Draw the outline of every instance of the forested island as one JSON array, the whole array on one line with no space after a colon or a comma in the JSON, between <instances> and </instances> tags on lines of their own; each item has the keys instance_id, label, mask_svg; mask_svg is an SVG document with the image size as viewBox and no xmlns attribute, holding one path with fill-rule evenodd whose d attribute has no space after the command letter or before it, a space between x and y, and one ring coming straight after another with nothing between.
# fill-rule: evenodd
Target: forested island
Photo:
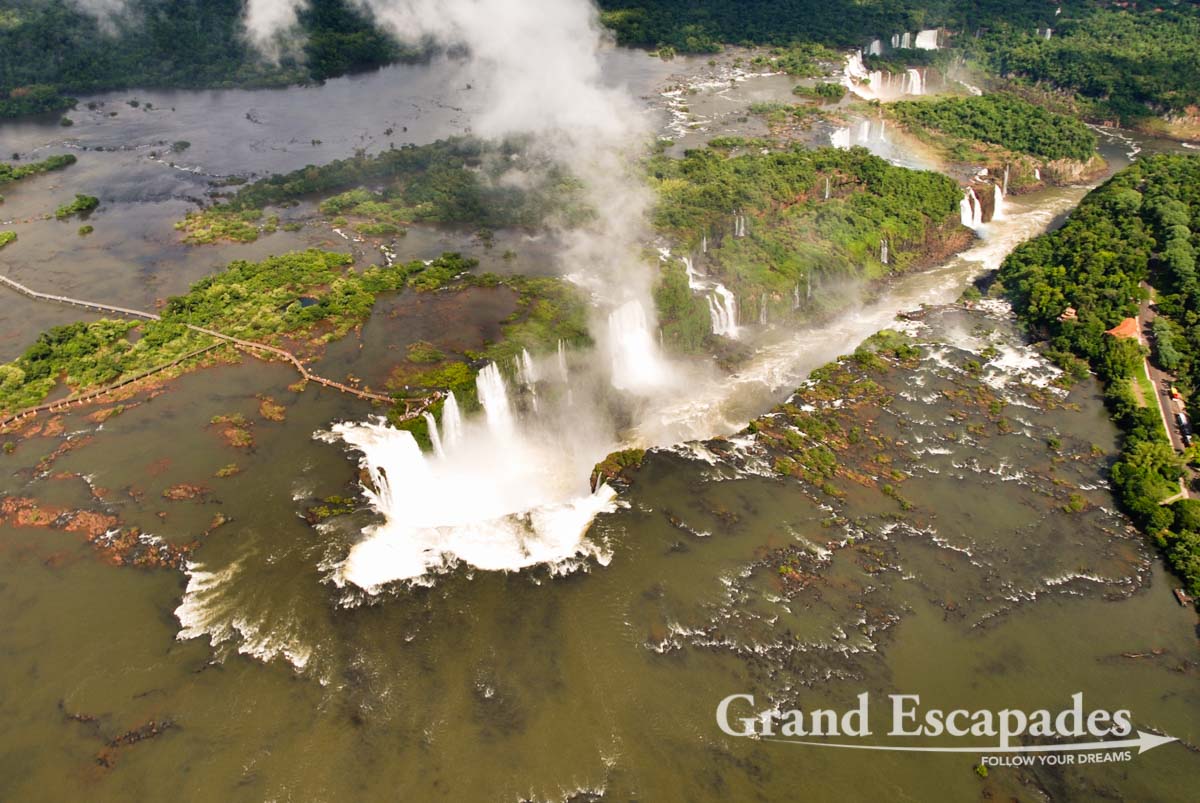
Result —
<instances>
[{"instance_id":1,"label":"forested island","mask_svg":"<svg viewBox=\"0 0 1200 803\"><path fill-rule=\"evenodd\" d=\"M1144 386L1143 350L1136 339L1105 334L1124 319L1136 316L1149 286L1155 289L1158 314L1153 326L1154 360L1173 375L1193 417L1200 413L1200 288L1195 267L1200 237L1200 157L1158 155L1139 160L1086 197L1063 228L1019 246L1003 263L997 278L1017 312L1033 333L1049 340L1048 353L1076 377L1093 369L1106 385L1106 402L1123 434L1122 455L1112 469L1112 482L1125 509L1163 548L1170 564L1186 581L1192 594L1200 594L1200 502L1189 500L1160 504L1177 495L1186 464L1200 468L1200 452L1195 445L1180 460L1170 444L1155 399L1160 389Z\"/></svg>"},{"instance_id":2,"label":"forested island","mask_svg":"<svg viewBox=\"0 0 1200 803\"><path fill-rule=\"evenodd\" d=\"M269 177L245 186L221 202L190 214L177 225L189 243L202 244L222 240L249 242L277 227L278 218L263 218L264 209L297 203L301 199L316 199L323 215L337 226L351 225L362 235L376 237L402 236L406 223L419 222L466 225L482 229L513 226L532 227L552 222L568 225L584 220L588 213L579 199L579 182L562 167L528 155L520 142L492 144L469 138L455 138L421 146L410 145L390 148L372 156L361 151L351 158ZM531 187L501 181L507 173L527 170L539 178Z\"/></svg>"},{"instance_id":3,"label":"forested island","mask_svg":"<svg viewBox=\"0 0 1200 803\"><path fill-rule=\"evenodd\" d=\"M658 155L648 167L659 198L654 217L658 230L683 246L702 269L728 285L743 302L748 319L776 319L797 313L814 314L837 302L837 295L813 297L813 290L848 280L874 280L924 265L964 247L973 235L959 224L960 187L945 175L896 167L861 148L810 150L800 146L768 153L735 140L715 140L708 149L690 150L682 160ZM664 270L665 291L658 295L666 339L682 347L694 349L708 330L707 315L696 314L694 307L703 303L688 290L682 267L677 264Z\"/></svg>"}]
</instances>

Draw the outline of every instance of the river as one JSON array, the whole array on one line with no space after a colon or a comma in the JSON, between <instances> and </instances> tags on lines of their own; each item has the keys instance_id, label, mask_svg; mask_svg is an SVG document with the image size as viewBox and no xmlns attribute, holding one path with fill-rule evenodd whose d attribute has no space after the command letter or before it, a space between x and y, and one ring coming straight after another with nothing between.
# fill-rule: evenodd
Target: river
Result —
<instances>
[{"instance_id":1,"label":"river","mask_svg":"<svg viewBox=\"0 0 1200 803\"><path fill-rule=\"evenodd\" d=\"M925 347L922 360L887 376L889 397L869 423L891 465L905 472L910 515L849 484L842 499L821 497L757 471L753 447L701 440L730 435L789 395L808 373L921 303L948 304L1019 242L1056 224L1087 191L1073 186L1013 198L971 251L864 296L819 327L754 331L752 357L731 377L647 412L629 439L657 447L615 509L598 517L588 536L604 559L583 559L566 575L538 565L515 573L456 567L427 584L393 585L373 595L338 581L337 567L377 515L368 506L312 528L302 515L317 499L358 493L357 455L318 433L368 415L362 403L324 389L290 393L291 368L253 362L196 372L102 425L71 413L59 435L26 439L0 461L0 496L33 498L49 509L110 511L151 543L185 545L207 530L185 573L111 566L77 534L27 523L0 531L0 799L465 800L1031 799L1187 800L1200 779L1196 615L1176 605L1158 557L1117 512L1103 477L1117 440L1092 381L1061 397L1043 389L1053 370L1021 341L1003 307L941 310L906 328ZM254 92L121 92L85 99L71 129L45 122L0 125L0 151L30 156L72 149L79 165L8 188L0 216L21 238L0 256L5 274L36 288L144 309L231 261L309 246L355 247L320 226L273 234L249 245L182 246L172 226L217 177L263 175L405 142L421 143L468 131L475 98L440 65L393 68L312 87ZM975 754L862 753L729 738L717 729L713 710L730 693L791 706L847 708L865 690L882 704L889 693L918 694L934 708L1064 708L1081 691L1090 707L1130 708L1135 724L1182 740L1120 764L974 772ZM360 338L335 345L322 366L365 375L390 352L451 322L482 342L512 299L485 293L458 300L385 298ZM701 58L665 62L617 49L606 54L606 75L639 96L664 135L680 124L670 88L689 79L722 95L691 102L698 111L780 95L779 79L746 77L727 93ZM508 242L521 250L525 270L553 272L557 243L502 231L491 249L466 232L415 228L400 259L460 249L499 269ZM0 359L13 359L47 326L79 319L79 313L5 294L0 311ZM92 236L78 239L74 224L36 218L78 192L101 196ZM253 420L254 449L232 451L208 422L237 412ZM1001 396L1011 425L1001 429L979 409L950 400L963 389ZM197 501L169 502L163 492L183 482L211 489ZM892 139L873 143L890 159L924 159ZM285 424L258 416L263 394L285 406ZM1109 139L1102 152L1117 168L1132 142ZM1086 501L1081 514L1062 509L1068 492ZM700 122L688 137L729 131ZM806 580L789 586L781 560ZM236 460L237 478L213 477ZM175 140L191 146L167 157Z\"/></svg>"}]
</instances>

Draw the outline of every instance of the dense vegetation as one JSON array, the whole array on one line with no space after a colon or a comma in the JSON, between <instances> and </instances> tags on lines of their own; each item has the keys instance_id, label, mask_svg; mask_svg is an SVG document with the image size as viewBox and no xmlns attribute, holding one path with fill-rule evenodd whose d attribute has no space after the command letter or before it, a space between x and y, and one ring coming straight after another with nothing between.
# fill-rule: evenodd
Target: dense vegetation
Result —
<instances>
[{"instance_id":1,"label":"dense vegetation","mask_svg":"<svg viewBox=\"0 0 1200 803\"><path fill-rule=\"evenodd\" d=\"M1159 291L1158 308L1161 314L1156 359L1177 373L1179 390L1188 397L1191 414L1199 413L1197 390L1200 386L1200 285L1196 273L1196 252L1200 242L1200 157L1158 155L1139 161L1087 196L1063 228L1020 246L1004 263L998 276L1022 320L1050 340L1050 354L1075 373L1090 365L1107 385L1106 398L1124 435L1121 459L1112 467L1112 481L1125 508L1137 523L1161 543L1172 566L1186 579L1192 592L1200 594L1200 535L1194 510L1186 514L1187 505L1161 506L1160 501L1176 493L1184 467L1171 448L1152 400L1138 399L1131 380L1141 373L1142 349L1135 341L1105 336L1104 331L1137 312L1138 302L1146 296L1140 284L1147 281ZM1059 321L1059 316L1068 305L1077 309L1077 320ZM1200 463L1200 455L1194 446L1185 459Z\"/></svg>"},{"instance_id":2,"label":"dense vegetation","mask_svg":"<svg viewBox=\"0 0 1200 803\"><path fill-rule=\"evenodd\" d=\"M995 145L1010 151L1051 160L1070 159L1085 162L1094 154L1097 142L1094 133L1079 120L1055 113L1010 94L989 94L969 97L947 97L916 101L899 101L888 106L889 112L906 125L915 128L933 129L952 138Z\"/></svg>"},{"instance_id":3,"label":"dense vegetation","mask_svg":"<svg viewBox=\"0 0 1200 803\"><path fill-rule=\"evenodd\" d=\"M429 262L420 261L355 271L347 254L310 250L271 257L260 262L235 261L224 271L196 282L186 294L169 299L159 321L139 322L109 320L56 327L47 331L17 360L0 366L0 410L14 411L42 403L62 380L73 392L96 388L171 362L214 341L187 326L197 326L247 340L276 345L332 342L366 320L380 294L408 289L421 293L448 288L505 286L517 294L516 309L501 325L502 338L477 352L445 355L435 350L410 354L413 370L404 375L402 385L455 389L466 406L473 404L475 372L484 361L505 361L526 349L536 352L554 349L560 340L573 344L588 343L585 299L576 288L558 279L472 275L476 262L451 253Z\"/></svg>"},{"instance_id":4,"label":"dense vegetation","mask_svg":"<svg viewBox=\"0 0 1200 803\"><path fill-rule=\"evenodd\" d=\"M605 20L623 44L646 47L668 46L682 52L716 52L724 43L786 45L798 42L818 42L833 46L858 47L873 38L938 26L956 34L951 46L965 49L977 62L1002 75L1078 93L1094 115L1132 120L1165 111L1178 112L1200 103L1200 8L1187 2L1113 4L1099 0L1061 3L1062 15L1054 15L1060 4L1026 0L953 3L942 0L707 0L600 0ZM899 61L914 62L931 57L907 50ZM1052 27L1050 40L1037 32Z\"/></svg>"},{"instance_id":5,"label":"dense vegetation","mask_svg":"<svg viewBox=\"0 0 1200 803\"><path fill-rule=\"evenodd\" d=\"M213 87L278 85L309 80L320 80L351 71L368 69L417 55L377 29L352 0L314 0L301 6L299 49L284 48L277 64L266 59L249 44L241 23L245 0L125 0L125 12L106 15L103 25L70 0L9 0L0 11L0 117L67 108L73 103L62 95L130 87Z\"/></svg>"},{"instance_id":6,"label":"dense vegetation","mask_svg":"<svg viewBox=\"0 0 1200 803\"><path fill-rule=\"evenodd\" d=\"M12 164L0 162L0 184L16 181L30 176L65 168L76 163L76 156L69 154L52 156L42 161L25 164Z\"/></svg>"},{"instance_id":7,"label":"dense vegetation","mask_svg":"<svg viewBox=\"0 0 1200 803\"><path fill-rule=\"evenodd\" d=\"M1079 12L1068 13L1054 23L1054 33L1049 40L1039 37L1031 27L1000 25L984 37L970 43L971 52L998 73L1079 93L1095 116L1132 121L1152 113L1181 112L1200 103L1200 7L1193 3L1154 4L1134 3L1134 11L1087 7Z\"/></svg>"},{"instance_id":8,"label":"dense vegetation","mask_svg":"<svg viewBox=\"0 0 1200 803\"><path fill-rule=\"evenodd\" d=\"M682 52L716 52L724 43L785 45L797 42L813 41L835 46L859 46L874 37L938 26L960 29L1006 20L1033 28L1053 20L1053 6L1037 0L985 0L960 4L946 0L702 0L599 0L604 22L615 31L621 43L645 48L667 44Z\"/></svg>"},{"instance_id":9,"label":"dense vegetation","mask_svg":"<svg viewBox=\"0 0 1200 803\"><path fill-rule=\"evenodd\" d=\"M321 212L330 217L354 217L356 229L372 237L399 233L405 223L416 221L461 224L490 229L511 226L535 226L552 219L567 224L581 220L587 214L581 206L578 181L553 164L528 156L519 143L486 144L470 138L457 138L420 146L408 145L369 156L361 152L350 158L270 177L246 186L223 203L189 215L177 227L185 232L187 242L202 243L225 239L248 241L257 238L262 209L307 198L319 200ZM524 181L504 182L509 173L521 173Z\"/></svg>"},{"instance_id":10,"label":"dense vegetation","mask_svg":"<svg viewBox=\"0 0 1200 803\"><path fill-rule=\"evenodd\" d=\"M841 150L796 148L764 154L756 150L740 154L709 149L689 151L681 161L657 156L649 167L659 199L654 218L657 228L693 253L702 269L719 278L740 298L743 319L756 320L765 302L772 317L793 311L799 291L804 309L819 309L838 302L824 287L843 280L876 278L906 269L942 247L960 232L958 210L961 190L953 180L939 174L898 168L862 149ZM688 298L681 268L667 268L668 279L658 298L666 338L688 348L707 330L708 317L695 309L702 301ZM735 217L744 215L746 236L734 236ZM888 264L882 262L881 246L888 242ZM708 254L696 253L706 239Z\"/></svg>"}]
</instances>

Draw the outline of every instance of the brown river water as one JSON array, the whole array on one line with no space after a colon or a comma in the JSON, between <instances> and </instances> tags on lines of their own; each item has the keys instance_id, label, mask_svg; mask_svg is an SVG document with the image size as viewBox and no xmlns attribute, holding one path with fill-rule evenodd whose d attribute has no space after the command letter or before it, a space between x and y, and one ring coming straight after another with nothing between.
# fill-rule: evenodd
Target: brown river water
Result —
<instances>
[{"instance_id":1,"label":"brown river water","mask_svg":"<svg viewBox=\"0 0 1200 803\"><path fill-rule=\"evenodd\" d=\"M313 528L302 517L316 499L357 493L357 456L313 435L371 414L365 403L319 388L291 393L292 369L253 361L196 372L102 425L72 413L55 436L29 438L0 460L0 495L33 498L46 507L105 511L158 547L199 541L185 572L112 566L81 535L49 527L0 526L0 800L974 800L1191 800L1200 782L1200 671L1195 612L1177 606L1158 557L1115 510L1103 476L1117 442L1093 382L1060 396L1043 389L1053 370L1021 342L1003 308L941 311L906 327L924 347L923 359L882 379L891 396L869 425L909 478L901 488L912 509L850 485L837 501L765 475L751 438L736 436L737 449L677 441L731 434L788 396L809 372L921 303L948 303L1019 241L1051 227L1086 191L1066 187L1010 199L1007 220L964 256L889 286L819 328L764 331L740 372L641 433L657 446L614 512L599 516L589 536L612 557L562 577L543 567L508 573L459 568L426 585L397 586L373 596L335 583L333 570L375 516L367 505ZM112 92L67 130L52 122L0 125L0 154L77 153L77 166L6 188L0 217L21 239L0 253L2 273L39 289L144 309L230 262L312 245L365 250L316 224L244 245L184 247L171 227L219 177L289 170L389 144L427 141L469 130L474 99L436 64L331 81L324 86L258 92ZM1087 708L1130 709L1135 726L1180 739L1123 763L973 770L980 754L876 752L822 748L730 737L719 731L713 711L727 694L754 694L759 707L849 709L863 691L884 712L889 694L918 694L927 708L1062 709L1081 691ZM394 351L416 340L453 337L461 348L491 338L513 299L483 290L455 301L401 295L384 299L363 332L331 347L318 370L380 383ZM467 233L415 228L399 247L404 260L460 249L498 270L510 246L525 273L552 272L556 242L503 231L489 250ZM666 134L680 121L662 92L681 77L703 82L704 60L667 63L617 50L606 59L607 74L644 98ZM15 358L45 328L87 316L6 293L0 302L0 361ZM747 78L733 97L697 94L691 108L715 117L708 134L754 127L723 105L784 96L792 82ZM78 192L101 196L91 237L77 238L78 223L35 219ZM1004 399L1012 427L1002 432L945 394L982 387ZM238 412L253 422L253 449L230 448L209 420ZM809 580L799 589L780 581L777 556L787 553ZM207 488L197 500L167 501L162 492L182 482ZM176 139L192 142L173 167L153 156ZM284 423L260 416L260 394L286 407ZM1104 155L1118 168L1132 143L1106 140ZM1062 509L1070 492L1086 500L1082 513ZM222 480L213 474L234 462L242 473ZM963 371L971 358L985 364L980 377Z\"/></svg>"}]
</instances>

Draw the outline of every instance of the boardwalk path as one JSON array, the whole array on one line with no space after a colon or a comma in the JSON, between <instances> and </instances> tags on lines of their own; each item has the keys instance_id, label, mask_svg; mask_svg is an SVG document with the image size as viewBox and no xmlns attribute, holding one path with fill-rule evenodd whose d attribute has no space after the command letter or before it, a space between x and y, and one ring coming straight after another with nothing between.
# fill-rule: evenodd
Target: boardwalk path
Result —
<instances>
[{"instance_id":1,"label":"boardwalk path","mask_svg":"<svg viewBox=\"0 0 1200 803\"><path fill-rule=\"evenodd\" d=\"M46 412L52 412L96 400L118 389L176 366L187 360L212 350L226 343L260 358L276 357L291 363L304 379L365 400L391 404L395 401L392 397L355 388L320 376L309 371L300 359L287 350L226 335L214 330L189 324L183 324L191 330L224 342L187 354L169 363L148 370L122 380L117 383L90 391L79 396L27 409L0 421L0 430L12 423ZM32 299L57 303L89 310L154 321L161 320L159 315L142 311L38 292L0 274L0 284ZM409 420L418 416L443 397L441 391L433 391L426 397L405 401L406 410L400 420Z\"/></svg>"}]
</instances>

